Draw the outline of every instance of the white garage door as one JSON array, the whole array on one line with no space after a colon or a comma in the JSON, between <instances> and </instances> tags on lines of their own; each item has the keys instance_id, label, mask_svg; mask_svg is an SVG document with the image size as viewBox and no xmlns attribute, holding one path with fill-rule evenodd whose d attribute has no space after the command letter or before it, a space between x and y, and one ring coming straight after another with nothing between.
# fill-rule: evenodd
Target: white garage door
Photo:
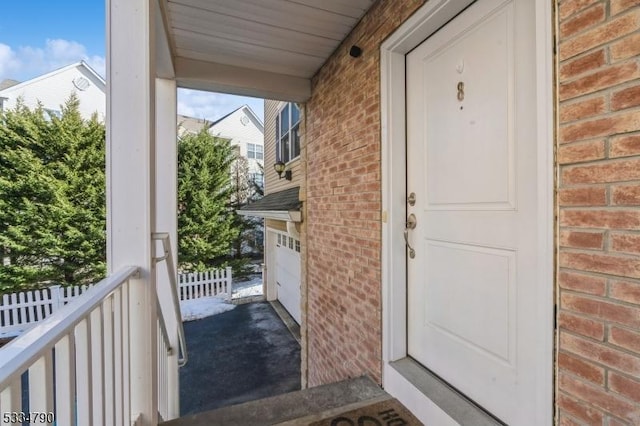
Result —
<instances>
[{"instance_id":1,"label":"white garage door","mask_svg":"<svg viewBox=\"0 0 640 426\"><path fill-rule=\"evenodd\" d=\"M277 293L278 300L298 323L301 324L301 310L300 303L301 297L300 282L300 241L288 236L278 233L276 249L276 271Z\"/></svg>"}]
</instances>

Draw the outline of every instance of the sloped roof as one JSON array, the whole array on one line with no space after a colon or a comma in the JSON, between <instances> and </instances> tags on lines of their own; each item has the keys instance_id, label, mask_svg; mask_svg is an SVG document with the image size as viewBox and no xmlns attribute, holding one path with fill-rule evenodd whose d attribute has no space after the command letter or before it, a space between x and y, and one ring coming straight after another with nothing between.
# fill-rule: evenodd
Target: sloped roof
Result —
<instances>
[{"instance_id":1,"label":"sloped roof","mask_svg":"<svg viewBox=\"0 0 640 426\"><path fill-rule=\"evenodd\" d=\"M246 104L232 111L220 118L211 123L211 127L212 127L221 122L238 111L244 109L250 119L252 119L259 128L263 131L263 125L262 121L255 113L251 108L251 107Z\"/></svg>"},{"instance_id":2,"label":"sloped roof","mask_svg":"<svg viewBox=\"0 0 640 426\"><path fill-rule=\"evenodd\" d=\"M300 210L302 204L299 199L299 187L292 188L269 194L258 200L244 206L241 210L246 211L287 211Z\"/></svg>"},{"instance_id":3,"label":"sloped roof","mask_svg":"<svg viewBox=\"0 0 640 426\"><path fill-rule=\"evenodd\" d=\"M83 67L93 75L101 86L102 91L106 91L106 82L102 76L101 76L92 68L84 61L79 61L58 69L57 69L45 74L36 77L32 79L21 82L17 82L17 84L11 84L6 87L2 87L0 82L0 91L5 90L10 88L14 89L18 89L22 86L25 86L32 83L66 71L78 67ZM14 80L3 80L2 84L8 81L16 81Z\"/></svg>"},{"instance_id":4,"label":"sloped roof","mask_svg":"<svg viewBox=\"0 0 640 426\"><path fill-rule=\"evenodd\" d=\"M301 222L301 211L302 203L299 199L299 187L292 188L269 194L258 200L241 208L237 213L242 215L297 222Z\"/></svg>"},{"instance_id":5,"label":"sloped roof","mask_svg":"<svg viewBox=\"0 0 640 426\"><path fill-rule=\"evenodd\" d=\"M14 86L21 83L19 81L11 79L5 79L0 82L0 91Z\"/></svg>"}]
</instances>

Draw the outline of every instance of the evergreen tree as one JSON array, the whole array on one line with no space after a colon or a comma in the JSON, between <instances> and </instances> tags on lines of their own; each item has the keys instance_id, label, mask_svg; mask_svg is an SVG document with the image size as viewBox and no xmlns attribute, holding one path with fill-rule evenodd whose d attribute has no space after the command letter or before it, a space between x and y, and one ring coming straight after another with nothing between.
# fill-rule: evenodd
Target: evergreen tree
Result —
<instances>
[{"instance_id":1,"label":"evergreen tree","mask_svg":"<svg viewBox=\"0 0 640 426\"><path fill-rule=\"evenodd\" d=\"M104 126L94 118L88 121L82 119L78 111L79 100L73 95L63 108L61 118L46 112L40 107L31 110L19 102L15 109L3 112L0 118L0 252L3 261L0 267L0 291L43 286L47 281L62 284L79 284L97 281L105 274L105 227Z\"/></svg>"},{"instance_id":2,"label":"evergreen tree","mask_svg":"<svg viewBox=\"0 0 640 426\"><path fill-rule=\"evenodd\" d=\"M262 196L261 188L256 181L251 178L249 167L249 163L247 159L238 154L231 168L231 176L233 191L231 201L231 205L234 210L238 210L250 202ZM256 234L262 226L262 219L249 216L236 215L235 222L241 230L240 234L233 244L233 255L236 260L243 259L244 255L243 250L249 249L256 250L261 253L263 248L256 240Z\"/></svg>"},{"instance_id":3,"label":"evergreen tree","mask_svg":"<svg viewBox=\"0 0 640 426\"><path fill-rule=\"evenodd\" d=\"M233 187L230 175L230 169L235 158L234 150L229 140L213 136L204 128L197 134L187 134L178 141L178 246L180 269L205 270L212 266L220 266L228 263L233 241L238 237L240 230L235 221L236 214L230 204L233 192Z\"/></svg>"}]
</instances>

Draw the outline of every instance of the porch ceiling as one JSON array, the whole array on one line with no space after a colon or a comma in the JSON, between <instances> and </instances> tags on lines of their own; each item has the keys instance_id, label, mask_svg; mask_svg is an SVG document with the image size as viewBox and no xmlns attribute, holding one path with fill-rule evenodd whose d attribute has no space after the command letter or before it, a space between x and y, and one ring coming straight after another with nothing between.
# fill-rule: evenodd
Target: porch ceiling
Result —
<instances>
[{"instance_id":1,"label":"porch ceiling","mask_svg":"<svg viewBox=\"0 0 640 426\"><path fill-rule=\"evenodd\" d=\"M311 78L376 0L240 0L159 0L176 78L180 87L217 91L286 100L303 101L309 96Z\"/></svg>"}]
</instances>

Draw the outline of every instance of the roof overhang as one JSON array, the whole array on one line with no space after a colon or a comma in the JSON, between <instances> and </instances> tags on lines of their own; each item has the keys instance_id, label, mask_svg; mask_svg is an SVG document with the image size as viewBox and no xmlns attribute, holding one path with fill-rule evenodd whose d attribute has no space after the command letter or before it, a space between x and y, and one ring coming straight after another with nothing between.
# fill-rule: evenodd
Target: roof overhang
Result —
<instances>
[{"instance_id":1,"label":"roof overhang","mask_svg":"<svg viewBox=\"0 0 640 426\"><path fill-rule=\"evenodd\" d=\"M160 6L156 22L158 39L156 48L159 76L168 75L173 71L179 87L244 95L280 100L304 102L310 95L311 79L376 0L335 0L324 2L313 0L266 0L258 2L254 0L157 0Z\"/></svg>"},{"instance_id":2,"label":"roof overhang","mask_svg":"<svg viewBox=\"0 0 640 426\"><path fill-rule=\"evenodd\" d=\"M290 188L272 193L267 194L255 201L242 207L237 213L246 216L252 216L294 222L302 222L301 208L302 204L299 198L299 192L300 186Z\"/></svg>"},{"instance_id":3,"label":"roof overhang","mask_svg":"<svg viewBox=\"0 0 640 426\"><path fill-rule=\"evenodd\" d=\"M247 210L236 210L237 213L244 216L261 217L266 219L270 219L293 222L302 222L302 213L298 210L287 211L281 210L283 211L266 210L262 211L254 210L249 211Z\"/></svg>"}]
</instances>

